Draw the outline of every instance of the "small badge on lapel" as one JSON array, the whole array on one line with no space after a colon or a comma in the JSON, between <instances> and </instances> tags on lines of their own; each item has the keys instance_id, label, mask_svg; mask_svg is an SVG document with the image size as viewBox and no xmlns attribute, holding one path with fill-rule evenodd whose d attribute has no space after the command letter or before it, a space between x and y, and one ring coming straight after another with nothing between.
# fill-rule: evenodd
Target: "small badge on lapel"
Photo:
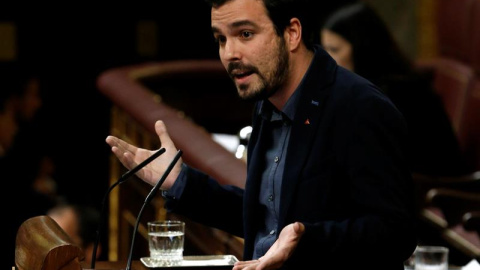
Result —
<instances>
[{"instance_id":1,"label":"small badge on lapel","mask_svg":"<svg viewBox=\"0 0 480 270\"><path fill-rule=\"evenodd\" d=\"M310 125L310 122L308 118L307 118L304 123L306 125Z\"/></svg>"},{"instance_id":2,"label":"small badge on lapel","mask_svg":"<svg viewBox=\"0 0 480 270\"><path fill-rule=\"evenodd\" d=\"M311 104L316 105L314 106L319 106L319 102L314 100L311 100Z\"/></svg>"}]
</instances>

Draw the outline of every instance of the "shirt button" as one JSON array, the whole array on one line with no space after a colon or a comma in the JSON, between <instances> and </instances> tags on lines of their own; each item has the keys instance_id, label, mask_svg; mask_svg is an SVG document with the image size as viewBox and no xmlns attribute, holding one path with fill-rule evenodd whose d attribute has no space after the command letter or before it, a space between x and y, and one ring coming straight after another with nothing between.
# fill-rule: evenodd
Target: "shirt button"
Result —
<instances>
[{"instance_id":1,"label":"shirt button","mask_svg":"<svg viewBox=\"0 0 480 270\"><path fill-rule=\"evenodd\" d=\"M271 235L275 234L275 230L271 230L269 234Z\"/></svg>"},{"instance_id":2,"label":"shirt button","mask_svg":"<svg viewBox=\"0 0 480 270\"><path fill-rule=\"evenodd\" d=\"M272 195L271 194L268 198L269 201L273 201L274 196Z\"/></svg>"},{"instance_id":3,"label":"shirt button","mask_svg":"<svg viewBox=\"0 0 480 270\"><path fill-rule=\"evenodd\" d=\"M275 156L274 162L277 163L278 163L279 159L278 155L276 158Z\"/></svg>"}]
</instances>

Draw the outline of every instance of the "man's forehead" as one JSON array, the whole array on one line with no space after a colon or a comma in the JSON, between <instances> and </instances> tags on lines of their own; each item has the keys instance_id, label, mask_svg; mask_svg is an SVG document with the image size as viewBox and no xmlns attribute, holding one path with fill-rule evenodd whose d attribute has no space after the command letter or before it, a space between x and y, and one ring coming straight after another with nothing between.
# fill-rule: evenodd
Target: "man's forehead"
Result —
<instances>
[{"instance_id":1,"label":"man's forehead","mask_svg":"<svg viewBox=\"0 0 480 270\"><path fill-rule=\"evenodd\" d=\"M212 28L217 30L223 27L230 27L228 28L237 27L243 25L257 25L261 24L268 23L270 20L268 16L261 0L231 0L223 5L212 9L211 18Z\"/></svg>"}]
</instances>

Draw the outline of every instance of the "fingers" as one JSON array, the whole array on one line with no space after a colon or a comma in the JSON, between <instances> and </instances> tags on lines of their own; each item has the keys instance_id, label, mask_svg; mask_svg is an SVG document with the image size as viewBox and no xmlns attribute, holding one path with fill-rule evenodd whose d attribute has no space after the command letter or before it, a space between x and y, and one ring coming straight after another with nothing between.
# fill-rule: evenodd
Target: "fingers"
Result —
<instances>
[{"instance_id":1,"label":"fingers","mask_svg":"<svg viewBox=\"0 0 480 270\"><path fill-rule=\"evenodd\" d=\"M128 152L135 154L138 148L114 136L107 136L106 141L112 148L116 148L123 153Z\"/></svg>"},{"instance_id":2,"label":"fingers","mask_svg":"<svg viewBox=\"0 0 480 270\"><path fill-rule=\"evenodd\" d=\"M281 233L279 238L272 246L265 255L257 260L245 261L240 261L235 263L233 270L249 270L253 269L258 270L262 270L277 269L282 266L289 257L290 257L297 245L300 237L302 236L305 231L305 225L300 222L296 222L289 225L283 229Z\"/></svg>"},{"instance_id":3,"label":"fingers","mask_svg":"<svg viewBox=\"0 0 480 270\"><path fill-rule=\"evenodd\" d=\"M154 185L167 168L172 158L177 154L177 150L167 131L164 122L159 120L155 124L155 130L160 140L161 148L165 148L166 151L161 159L157 159L140 170L136 173L141 179L150 184ZM106 139L107 144L111 145L111 150L122 164L128 169L131 169L152 155L154 151L138 147L128 143L125 141L114 136L108 136ZM180 173L182 166L182 159L180 158L161 187L164 189L169 189L173 184Z\"/></svg>"},{"instance_id":4,"label":"fingers","mask_svg":"<svg viewBox=\"0 0 480 270\"><path fill-rule=\"evenodd\" d=\"M138 147L137 147L126 142L114 136L108 136L106 139L107 144L111 145L111 150L119 160L127 169L130 169L138 164L135 161L135 157L138 150Z\"/></svg>"},{"instance_id":5,"label":"fingers","mask_svg":"<svg viewBox=\"0 0 480 270\"><path fill-rule=\"evenodd\" d=\"M119 153L123 154L129 152L134 155L139 147L130 144L114 136L107 136L106 141L112 148L113 153ZM173 146L174 147L173 143L169 136L165 125L163 121L159 120L155 124L155 130L160 140L161 147L169 148ZM168 145L162 145L166 143ZM116 148L119 150L114 150Z\"/></svg>"},{"instance_id":6,"label":"fingers","mask_svg":"<svg viewBox=\"0 0 480 270\"><path fill-rule=\"evenodd\" d=\"M234 266L232 270L243 270L256 269L256 267L259 263L259 260L252 260L248 261L240 261L235 263Z\"/></svg>"}]
</instances>

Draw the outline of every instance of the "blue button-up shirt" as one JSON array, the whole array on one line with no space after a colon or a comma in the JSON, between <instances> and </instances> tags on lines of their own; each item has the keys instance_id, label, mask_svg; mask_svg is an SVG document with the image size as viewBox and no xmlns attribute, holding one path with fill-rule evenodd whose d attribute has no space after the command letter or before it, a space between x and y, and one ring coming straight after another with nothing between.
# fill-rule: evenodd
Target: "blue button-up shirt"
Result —
<instances>
[{"instance_id":1,"label":"blue button-up shirt","mask_svg":"<svg viewBox=\"0 0 480 270\"><path fill-rule=\"evenodd\" d=\"M257 258L264 255L276 240L279 214L280 201L279 201L287 151L291 128L291 124L293 120L298 102L299 91L297 90L289 99L281 111L277 109L267 100L264 101L259 111L267 126L264 131L269 133L264 135L266 136L265 158L264 162L265 166L262 173L261 186L259 197L259 203L263 207L264 215L264 225L257 233L255 240L255 248L253 258ZM179 198L183 192L186 181L186 170L188 166L184 164L182 170L173 186L167 191L162 192L162 196L172 199Z\"/></svg>"},{"instance_id":2,"label":"blue button-up shirt","mask_svg":"<svg viewBox=\"0 0 480 270\"><path fill-rule=\"evenodd\" d=\"M264 125L265 138L264 142L266 143L265 158L264 162L265 166L262 174L261 185L259 196L259 202L264 214L264 225L258 232L255 239L255 246L253 258L258 258L265 254L275 241L276 239L278 223L280 202L280 195L286 156L292 123L298 98L295 92L290 98L282 109L282 111L277 110L269 101L265 101L260 109L260 115L262 116Z\"/></svg>"}]
</instances>

